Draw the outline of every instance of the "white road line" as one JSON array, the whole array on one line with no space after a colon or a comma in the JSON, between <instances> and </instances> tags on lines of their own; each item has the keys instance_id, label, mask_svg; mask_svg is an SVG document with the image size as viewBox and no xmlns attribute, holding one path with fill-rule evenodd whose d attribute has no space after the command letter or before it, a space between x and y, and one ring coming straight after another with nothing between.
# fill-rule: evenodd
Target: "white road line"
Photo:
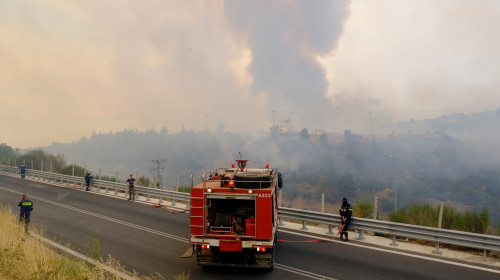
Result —
<instances>
[{"instance_id":1,"label":"white road line","mask_svg":"<svg viewBox=\"0 0 500 280\"><path fill-rule=\"evenodd\" d=\"M148 232L185 243L190 244L189 239L159 231L106 216L92 212L67 205L35 196L30 195L30 197L58 206L73 210L82 213L120 224ZM343 242L342 244L383 252L401 255L431 261L473 269L500 274L500 270L493 269L461 263L417 255L380 248L363 245L362 244L348 243ZM275 263L276 268L291 272L312 278L319 277L315 279L334 279L309 272L300 270ZM300 236L333 242L337 242L330 239L331 238L326 238L300 233L279 229L279 231ZM0 189L18 194L23 194L23 192L16 191L11 189L0 186Z\"/></svg>"},{"instance_id":2,"label":"white road line","mask_svg":"<svg viewBox=\"0 0 500 280\"><path fill-rule=\"evenodd\" d=\"M105 270L112 274L120 276L122 279L129 280L135 280L138 278L135 278L122 272L117 270L102 263L96 261L82 254L68 248L44 237L32 232L30 232L30 235L56 248L72 255L90 263L101 267Z\"/></svg>"},{"instance_id":3,"label":"white road line","mask_svg":"<svg viewBox=\"0 0 500 280\"><path fill-rule=\"evenodd\" d=\"M173 235L152 229L138 225L123 221L85 210L43 198L34 195L30 195L29 197L51 204L68 209L85 214L89 215L120 224L133 228L141 230L186 243L190 244L189 239ZM331 278L310 272L279 264L275 262L275 268L311 278L315 279L336 280L333 278ZM20 194L24 194L21 192L0 186L0 189L13 193ZM65 246L59 245L63 247Z\"/></svg>"},{"instance_id":4,"label":"white road line","mask_svg":"<svg viewBox=\"0 0 500 280\"><path fill-rule=\"evenodd\" d=\"M500 270L498 270L477 266L456 262L445 260L429 257L402 252L395 251L381 248L373 247L365 245L348 242L342 242L342 244L352 246L389 253L401 255L409 257L417 258L425 260L443 263L473 269L500 274ZM329 238L325 238L307 234L300 233L279 229L279 232L283 232L287 233L306 237L311 238L333 242L341 242L339 241L335 241Z\"/></svg>"},{"instance_id":5,"label":"white road line","mask_svg":"<svg viewBox=\"0 0 500 280\"><path fill-rule=\"evenodd\" d=\"M173 235L152 229L120 220L78 208L32 195L30 195L30 199L31 198L61 207L85 214L106 220L120 224L130 227L148 232L172 239L182 242L190 244L189 239ZM296 274L309 277L315 279L336 280L335 279L324 276L310 272L279 264L275 263L276 268ZM19 194L23 194L23 192L16 191L11 189L0 186L0 189L13 193ZM61 245L60 246L67 248Z\"/></svg>"},{"instance_id":6,"label":"white road line","mask_svg":"<svg viewBox=\"0 0 500 280\"><path fill-rule=\"evenodd\" d=\"M149 228L131 223L113 218L96 213L78 208L57 202L53 201L47 199L32 195L30 195L31 198L51 204L68 209L85 214L99 218L119 224L123 225L148 232L168 238L172 239L189 244L189 239L182 237L170 234ZM19 194L24 194L21 192L17 191L0 186L0 189L14 193Z\"/></svg>"},{"instance_id":7,"label":"white road line","mask_svg":"<svg viewBox=\"0 0 500 280\"><path fill-rule=\"evenodd\" d=\"M287 266L280 264L275 263L273 267L277 268L290 272L311 278L315 279L324 280L336 280L338 279L328 277L323 275L318 274L303 270L298 269L293 267Z\"/></svg>"}]
</instances>

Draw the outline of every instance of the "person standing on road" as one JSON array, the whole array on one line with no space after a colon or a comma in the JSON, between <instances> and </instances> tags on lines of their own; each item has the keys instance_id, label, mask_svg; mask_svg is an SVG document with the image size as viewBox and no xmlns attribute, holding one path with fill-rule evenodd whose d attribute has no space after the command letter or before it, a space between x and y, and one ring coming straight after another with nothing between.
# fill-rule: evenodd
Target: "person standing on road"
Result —
<instances>
[{"instance_id":1,"label":"person standing on road","mask_svg":"<svg viewBox=\"0 0 500 280\"><path fill-rule=\"evenodd\" d=\"M127 200L135 200L135 179L132 174L130 174L130 178L125 181L128 183L129 191L129 199Z\"/></svg>"},{"instance_id":2,"label":"person standing on road","mask_svg":"<svg viewBox=\"0 0 500 280\"><path fill-rule=\"evenodd\" d=\"M86 187L86 191L90 191L90 187L92 178L91 173L89 170L85 175Z\"/></svg>"},{"instance_id":3,"label":"person standing on road","mask_svg":"<svg viewBox=\"0 0 500 280\"><path fill-rule=\"evenodd\" d=\"M20 219L19 221L25 224L25 228L27 232L28 226L30 222L30 214L33 209L33 202L28 199L26 194L22 194L22 199L17 206L21 207L20 210Z\"/></svg>"},{"instance_id":4,"label":"person standing on road","mask_svg":"<svg viewBox=\"0 0 500 280\"><path fill-rule=\"evenodd\" d=\"M344 241L348 241L348 229L351 221L352 215L352 206L348 203L346 198L342 198L342 204L339 210L340 218L341 216L342 224L343 228L340 237L340 239ZM344 236L346 237L344 239L343 235Z\"/></svg>"}]
</instances>

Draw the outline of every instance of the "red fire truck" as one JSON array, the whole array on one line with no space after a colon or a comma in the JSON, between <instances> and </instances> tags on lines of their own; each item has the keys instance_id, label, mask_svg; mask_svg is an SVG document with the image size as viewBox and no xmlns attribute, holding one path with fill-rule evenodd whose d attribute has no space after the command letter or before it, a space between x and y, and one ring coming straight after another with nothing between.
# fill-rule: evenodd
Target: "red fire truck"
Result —
<instances>
[{"instance_id":1,"label":"red fire truck","mask_svg":"<svg viewBox=\"0 0 500 280\"><path fill-rule=\"evenodd\" d=\"M216 170L191 189L190 227L191 243L199 265L206 266L224 266L273 268L273 260L277 228L277 190L282 187L281 173L268 165L264 168L246 168L247 160L237 160L238 167Z\"/></svg>"}]
</instances>

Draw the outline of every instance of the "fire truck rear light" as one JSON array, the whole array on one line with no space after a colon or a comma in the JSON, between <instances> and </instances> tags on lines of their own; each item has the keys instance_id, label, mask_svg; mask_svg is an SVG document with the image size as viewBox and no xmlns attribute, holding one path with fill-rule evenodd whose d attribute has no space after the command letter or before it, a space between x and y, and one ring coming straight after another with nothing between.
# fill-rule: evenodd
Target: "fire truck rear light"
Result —
<instances>
[{"instance_id":1,"label":"fire truck rear light","mask_svg":"<svg viewBox=\"0 0 500 280\"><path fill-rule=\"evenodd\" d=\"M235 181L234 180L230 180L228 183L229 186L235 186Z\"/></svg>"},{"instance_id":2,"label":"fire truck rear light","mask_svg":"<svg viewBox=\"0 0 500 280\"><path fill-rule=\"evenodd\" d=\"M201 248L204 249L209 249L210 247L210 245L208 244L205 244L201 245Z\"/></svg>"},{"instance_id":3,"label":"fire truck rear light","mask_svg":"<svg viewBox=\"0 0 500 280\"><path fill-rule=\"evenodd\" d=\"M257 252L266 252L266 248L264 247L257 247Z\"/></svg>"}]
</instances>

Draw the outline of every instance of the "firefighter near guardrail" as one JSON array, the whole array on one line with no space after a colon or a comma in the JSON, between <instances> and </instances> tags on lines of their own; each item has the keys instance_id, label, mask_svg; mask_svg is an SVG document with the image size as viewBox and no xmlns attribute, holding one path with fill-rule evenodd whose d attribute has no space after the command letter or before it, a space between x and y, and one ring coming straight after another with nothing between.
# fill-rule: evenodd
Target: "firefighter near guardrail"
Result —
<instances>
[{"instance_id":1,"label":"firefighter near guardrail","mask_svg":"<svg viewBox=\"0 0 500 280\"><path fill-rule=\"evenodd\" d=\"M344 241L348 241L348 230L351 222L352 216L352 206L348 203L346 198L344 198L343 197L341 206L339 210L339 214L341 218L342 222L342 226L340 230L339 229L340 235L340 239Z\"/></svg>"},{"instance_id":2,"label":"firefighter near guardrail","mask_svg":"<svg viewBox=\"0 0 500 280\"><path fill-rule=\"evenodd\" d=\"M92 180L92 176L90 171L87 171L85 175L86 189L84 190L89 191L90 191L91 182Z\"/></svg>"},{"instance_id":3,"label":"firefighter near guardrail","mask_svg":"<svg viewBox=\"0 0 500 280\"><path fill-rule=\"evenodd\" d=\"M131 173L130 176L126 181L128 185L129 201L135 201L135 179Z\"/></svg>"},{"instance_id":4,"label":"firefighter near guardrail","mask_svg":"<svg viewBox=\"0 0 500 280\"><path fill-rule=\"evenodd\" d=\"M233 168L218 169L207 178L202 177L202 182L192 187L191 196L190 223L190 229L192 252L196 254L198 264L204 266L222 266L253 267L273 269L274 255L278 223L277 200L277 190L282 187L281 173L268 165L264 168L246 168L247 160L236 160L239 168Z\"/></svg>"},{"instance_id":5,"label":"firefighter near guardrail","mask_svg":"<svg viewBox=\"0 0 500 280\"><path fill-rule=\"evenodd\" d=\"M23 163L24 164L19 165L20 174L21 178L25 178L26 173L27 165Z\"/></svg>"}]
</instances>

